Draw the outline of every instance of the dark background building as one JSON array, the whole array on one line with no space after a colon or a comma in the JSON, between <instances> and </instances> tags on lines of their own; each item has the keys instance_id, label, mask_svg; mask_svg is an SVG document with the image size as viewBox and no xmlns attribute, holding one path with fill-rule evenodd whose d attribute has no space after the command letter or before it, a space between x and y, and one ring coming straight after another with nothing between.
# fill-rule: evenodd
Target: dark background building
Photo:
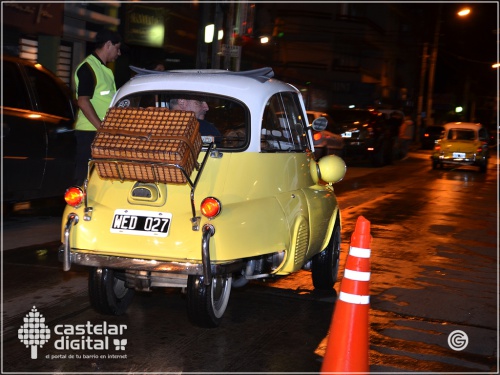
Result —
<instances>
[{"instance_id":1,"label":"dark background building","mask_svg":"<svg viewBox=\"0 0 500 375\"><path fill-rule=\"evenodd\" d=\"M444 3L376 2L354 3L237 3L225 2L203 3L196 2L172 3L138 1L130 3L109 2L51 3L44 4L21 1L14 3L2 3L2 18L3 52L39 62L55 72L72 88L72 73L77 65L93 48L92 41L97 30L105 26L119 30L130 49L113 66L118 87L131 77L130 65L145 67L155 61L163 61L168 69L205 68L244 70L267 66L273 67L276 77L291 83L301 90L308 108L318 110L348 106L401 109L421 122L442 122L457 119L476 121L497 126L498 96L498 70L491 67L498 57L498 2L471 2L472 14L460 20L455 14L464 4L448 2ZM223 39L204 42L205 27L214 23L215 29L224 31ZM430 117L426 111L429 102L432 108ZM456 113L457 106L463 106L464 112ZM261 37L268 37L268 43L261 43Z\"/></svg>"}]
</instances>

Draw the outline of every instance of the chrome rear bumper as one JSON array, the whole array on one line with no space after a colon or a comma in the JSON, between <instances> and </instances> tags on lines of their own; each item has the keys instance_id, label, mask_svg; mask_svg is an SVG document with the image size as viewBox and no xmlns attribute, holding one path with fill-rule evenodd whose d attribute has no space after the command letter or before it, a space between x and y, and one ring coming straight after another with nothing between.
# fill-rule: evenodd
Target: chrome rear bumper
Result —
<instances>
[{"instance_id":1,"label":"chrome rear bumper","mask_svg":"<svg viewBox=\"0 0 500 375\"><path fill-rule=\"evenodd\" d=\"M207 285L211 282L212 276L217 275L227 274L244 269L246 262L242 259L240 259L228 262L212 263L210 259L209 241L216 231L211 225L205 225L202 229L202 261L194 262L188 260L180 262L178 261L163 261L94 254L72 250L70 243L70 235L72 227L78 224L79 220L78 214L72 213L67 215L67 220L64 230L64 242L59 251L58 256L59 260L63 262L63 271L69 271L72 264L95 267L130 270L162 272L189 275L204 275L204 281Z\"/></svg>"},{"instance_id":2,"label":"chrome rear bumper","mask_svg":"<svg viewBox=\"0 0 500 375\"><path fill-rule=\"evenodd\" d=\"M95 267L156 272L161 272L190 275L204 275L204 268L202 263L164 261L101 255L71 251L66 255L64 245L61 245L58 256L60 261L64 261L67 256L70 264ZM238 260L230 263L214 264L210 264L211 275L228 274L242 269L246 263L242 260Z\"/></svg>"}]
</instances>

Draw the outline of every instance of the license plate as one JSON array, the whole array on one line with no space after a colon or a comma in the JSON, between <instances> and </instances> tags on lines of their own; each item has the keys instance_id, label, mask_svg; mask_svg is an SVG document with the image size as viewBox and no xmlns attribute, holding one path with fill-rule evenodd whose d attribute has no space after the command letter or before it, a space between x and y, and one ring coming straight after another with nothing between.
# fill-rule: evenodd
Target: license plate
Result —
<instances>
[{"instance_id":1,"label":"license plate","mask_svg":"<svg viewBox=\"0 0 500 375\"><path fill-rule=\"evenodd\" d=\"M462 158L462 159L466 157L466 154L464 153L454 152L453 154L453 158Z\"/></svg>"},{"instance_id":2,"label":"license plate","mask_svg":"<svg viewBox=\"0 0 500 375\"><path fill-rule=\"evenodd\" d=\"M168 236L172 215L171 213L145 211L143 210L138 210L116 209L114 215L110 230L112 233L148 236L164 237Z\"/></svg>"},{"instance_id":3,"label":"license plate","mask_svg":"<svg viewBox=\"0 0 500 375\"><path fill-rule=\"evenodd\" d=\"M344 132L346 133L342 133L341 136L344 138L351 138L352 136L352 132Z\"/></svg>"}]
</instances>

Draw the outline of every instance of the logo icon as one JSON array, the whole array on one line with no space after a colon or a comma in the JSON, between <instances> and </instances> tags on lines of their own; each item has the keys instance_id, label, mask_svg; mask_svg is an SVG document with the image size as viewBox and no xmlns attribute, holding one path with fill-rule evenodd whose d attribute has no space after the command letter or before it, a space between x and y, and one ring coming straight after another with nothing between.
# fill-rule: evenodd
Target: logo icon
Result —
<instances>
[{"instance_id":1,"label":"logo icon","mask_svg":"<svg viewBox=\"0 0 500 375\"><path fill-rule=\"evenodd\" d=\"M114 338L113 343L115 346L115 350L125 350L125 347L127 343L127 339L115 339Z\"/></svg>"},{"instance_id":2,"label":"logo icon","mask_svg":"<svg viewBox=\"0 0 500 375\"><path fill-rule=\"evenodd\" d=\"M458 330L454 330L456 331L451 332L448 337L448 344L450 348L456 351L460 351L465 349L467 347L468 343L468 336L464 331Z\"/></svg>"},{"instance_id":3,"label":"logo icon","mask_svg":"<svg viewBox=\"0 0 500 375\"><path fill-rule=\"evenodd\" d=\"M50 329L45 324L45 317L37 310L35 305L31 310L24 318L24 324L18 329L18 338L27 348L31 346L31 359L37 359L37 352L38 346L41 347L50 339Z\"/></svg>"}]
</instances>

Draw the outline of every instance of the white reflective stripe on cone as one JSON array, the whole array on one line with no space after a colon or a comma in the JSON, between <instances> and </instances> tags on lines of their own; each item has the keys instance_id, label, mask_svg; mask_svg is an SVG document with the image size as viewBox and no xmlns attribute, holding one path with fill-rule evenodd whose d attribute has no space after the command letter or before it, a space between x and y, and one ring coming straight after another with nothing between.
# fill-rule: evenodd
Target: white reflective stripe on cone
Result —
<instances>
[{"instance_id":1,"label":"white reflective stripe on cone","mask_svg":"<svg viewBox=\"0 0 500 375\"><path fill-rule=\"evenodd\" d=\"M344 272L344 277L351 280L360 281L369 281L370 279L370 272L353 271L354 270L345 269Z\"/></svg>"},{"instance_id":2,"label":"white reflective stripe on cone","mask_svg":"<svg viewBox=\"0 0 500 375\"><path fill-rule=\"evenodd\" d=\"M370 258L371 250L372 249L367 249L356 247L351 246L350 248L349 255L350 255L361 258Z\"/></svg>"},{"instance_id":3,"label":"white reflective stripe on cone","mask_svg":"<svg viewBox=\"0 0 500 375\"><path fill-rule=\"evenodd\" d=\"M356 295L343 292L340 292L339 296L339 300L340 300L347 303L358 304L369 304L369 295Z\"/></svg>"}]
</instances>

